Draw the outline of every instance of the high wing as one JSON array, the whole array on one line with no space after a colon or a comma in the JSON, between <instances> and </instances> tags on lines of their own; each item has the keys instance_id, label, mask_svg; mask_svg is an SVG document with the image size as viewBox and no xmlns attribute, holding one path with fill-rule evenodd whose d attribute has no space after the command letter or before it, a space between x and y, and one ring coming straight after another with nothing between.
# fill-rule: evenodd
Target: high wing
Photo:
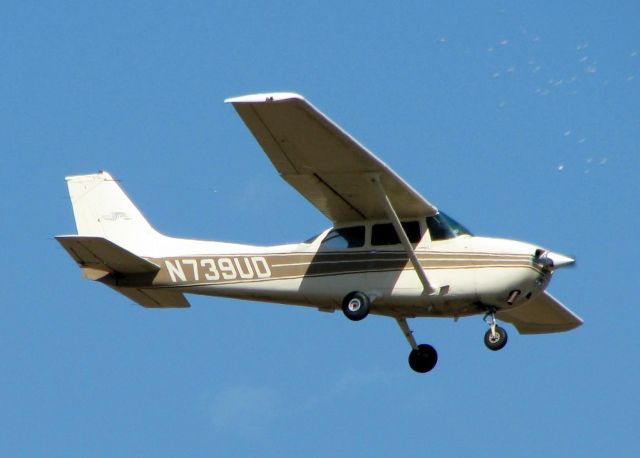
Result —
<instances>
[{"instance_id":1,"label":"high wing","mask_svg":"<svg viewBox=\"0 0 640 458\"><path fill-rule=\"evenodd\" d=\"M502 320L512 323L517 329L520 334L535 334L561 332L570 330L579 326L583 323L582 319L568 309L547 292L543 292L521 306L516 308L498 312L497 317Z\"/></svg>"},{"instance_id":2,"label":"high wing","mask_svg":"<svg viewBox=\"0 0 640 458\"><path fill-rule=\"evenodd\" d=\"M282 177L335 224L371 219L386 219L388 214L383 202L376 197L376 189L371 177L377 177L397 214L400 219L433 215L437 213L437 209L373 154L301 96L293 93L252 94L224 100L232 104L276 168Z\"/></svg>"}]
</instances>

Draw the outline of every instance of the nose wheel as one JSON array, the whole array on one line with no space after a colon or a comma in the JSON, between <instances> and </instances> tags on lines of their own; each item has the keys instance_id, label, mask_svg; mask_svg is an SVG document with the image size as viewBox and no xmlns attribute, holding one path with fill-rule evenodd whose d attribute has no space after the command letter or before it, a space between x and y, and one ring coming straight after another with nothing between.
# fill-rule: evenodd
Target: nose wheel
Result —
<instances>
[{"instance_id":1,"label":"nose wheel","mask_svg":"<svg viewBox=\"0 0 640 458\"><path fill-rule=\"evenodd\" d=\"M495 309L491 309L485 316L484 320L490 327L485 334L484 338L484 342L487 348L493 351L501 350L507 343L508 339L508 335L505 329L497 325L495 315Z\"/></svg>"}]
</instances>

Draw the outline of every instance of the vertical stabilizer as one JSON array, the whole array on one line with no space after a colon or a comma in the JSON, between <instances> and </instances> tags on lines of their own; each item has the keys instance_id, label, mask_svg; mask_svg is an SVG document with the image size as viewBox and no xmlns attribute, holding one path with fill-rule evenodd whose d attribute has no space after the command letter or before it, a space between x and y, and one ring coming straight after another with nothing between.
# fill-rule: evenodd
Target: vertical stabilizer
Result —
<instances>
[{"instance_id":1,"label":"vertical stabilizer","mask_svg":"<svg viewBox=\"0 0 640 458\"><path fill-rule=\"evenodd\" d=\"M101 171L95 174L66 177L78 234L84 236L94 236L103 237L132 252L138 253L161 235L149 224L142 214L125 193L118 183L109 173Z\"/></svg>"}]
</instances>

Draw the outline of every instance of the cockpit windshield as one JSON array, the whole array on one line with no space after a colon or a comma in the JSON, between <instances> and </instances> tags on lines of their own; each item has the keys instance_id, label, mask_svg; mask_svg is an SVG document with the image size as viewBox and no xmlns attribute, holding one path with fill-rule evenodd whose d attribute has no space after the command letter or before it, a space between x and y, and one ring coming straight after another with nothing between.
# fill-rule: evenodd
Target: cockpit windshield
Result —
<instances>
[{"instance_id":1,"label":"cockpit windshield","mask_svg":"<svg viewBox=\"0 0 640 458\"><path fill-rule=\"evenodd\" d=\"M463 235L472 235L472 233L459 223L441 211L437 214L426 218L426 222L429 230L432 241L451 239Z\"/></svg>"},{"instance_id":2,"label":"cockpit windshield","mask_svg":"<svg viewBox=\"0 0 640 458\"><path fill-rule=\"evenodd\" d=\"M315 235L307 239L303 242L301 242L307 244L311 244L322 234L315 234Z\"/></svg>"}]
</instances>

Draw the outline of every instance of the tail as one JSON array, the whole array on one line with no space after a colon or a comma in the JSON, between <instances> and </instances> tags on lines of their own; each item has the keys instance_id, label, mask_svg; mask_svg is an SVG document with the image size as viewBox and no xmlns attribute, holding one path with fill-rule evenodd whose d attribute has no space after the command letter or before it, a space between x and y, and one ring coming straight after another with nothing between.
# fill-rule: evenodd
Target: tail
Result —
<instances>
[{"instance_id":1,"label":"tail","mask_svg":"<svg viewBox=\"0 0 640 458\"><path fill-rule=\"evenodd\" d=\"M73 209L78 235L103 237L124 248L134 253L138 253L161 236L148 222L139 210L109 173L102 171L95 174L66 177Z\"/></svg>"},{"instance_id":2,"label":"tail","mask_svg":"<svg viewBox=\"0 0 640 458\"><path fill-rule=\"evenodd\" d=\"M55 237L71 256L82 270L84 278L99 280L144 307L163 308L190 307L189 303L181 292L168 289L156 289L145 286L144 281L150 282L152 277L160 270L159 266L122 248L106 239L100 237L80 235L76 236L61 236ZM119 280L131 275L137 276L141 286L120 286Z\"/></svg>"},{"instance_id":3,"label":"tail","mask_svg":"<svg viewBox=\"0 0 640 458\"><path fill-rule=\"evenodd\" d=\"M100 172L95 174L67 177L67 183L73 209L78 235L55 237L81 268L85 277L94 280L99 280L143 306L148 307L189 307L189 303L180 291L152 288L151 279L161 268L142 256L151 252L156 244L167 238L157 232L148 222L119 185L107 172ZM130 276L137 276L140 286L122 286L119 280Z\"/></svg>"}]
</instances>

